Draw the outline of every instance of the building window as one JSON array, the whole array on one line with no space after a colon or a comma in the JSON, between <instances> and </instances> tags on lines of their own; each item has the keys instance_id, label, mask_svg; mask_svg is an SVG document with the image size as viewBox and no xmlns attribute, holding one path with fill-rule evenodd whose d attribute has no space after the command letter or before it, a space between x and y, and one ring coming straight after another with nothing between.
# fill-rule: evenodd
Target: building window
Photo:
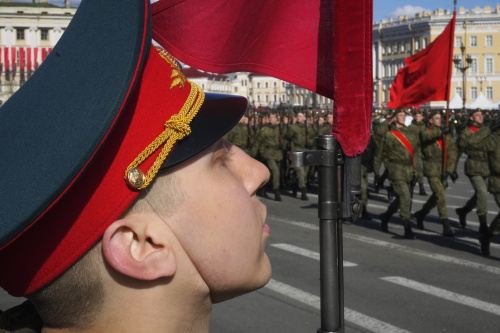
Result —
<instances>
[{"instance_id":1,"label":"building window","mask_svg":"<svg viewBox=\"0 0 500 333\"><path fill-rule=\"evenodd\" d=\"M428 43L427 38L423 38L422 43L422 47L423 49L426 48L426 47Z\"/></svg>"},{"instance_id":2,"label":"building window","mask_svg":"<svg viewBox=\"0 0 500 333\"><path fill-rule=\"evenodd\" d=\"M269 101L269 96L267 93L265 96L265 102L268 103Z\"/></svg>"},{"instance_id":3,"label":"building window","mask_svg":"<svg viewBox=\"0 0 500 333\"><path fill-rule=\"evenodd\" d=\"M401 45L400 52L404 53L405 51L405 45L404 41Z\"/></svg>"},{"instance_id":4,"label":"building window","mask_svg":"<svg viewBox=\"0 0 500 333\"><path fill-rule=\"evenodd\" d=\"M493 47L493 36L491 35L487 35L486 37L486 41L485 46L488 47Z\"/></svg>"},{"instance_id":5,"label":"building window","mask_svg":"<svg viewBox=\"0 0 500 333\"><path fill-rule=\"evenodd\" d=\"M257 102L261 103L259 102L261 102L261 98L260 94L258 95L257 96Z\"/></svg>"},{"instance_id":6,"label":"building window","mask_svg":"<svg viewBox=\"0 0 500 333\"><path fill-rule=\"evenodd\" d=\"M485 72L488 73L493 73L493 58L486 58L486 65Z\"/></svg>"},{"instance_id":7,"label":"building window","mask_svg":"<svg viewBox=\"0 0 500 333\"><path fill-rule=\"evenodd\" d=\"M488 86L487 88L486 86L486 97L490 100L494 99L493 98L493 88L492 86Z\"/></svg>"},{"instance_id":8,"label":"building window","mask_svg":"<svg viewBox=\"0 0 500 333\"><path fill-rule=\"evenodd\" d=\"M42 29L40 30L41 36L41 40L43 40L47 41L49 38L49 33L48 29Z\"/></svg>"},{"instance_id":9,"label":"building window","mask_svg":"<svg viewBox=\"0 0 500 333\"><path fill-rule=\"evenodd\" d=\"M460 87L456 87L455 90L456 94L462 98L463 98L462 93L462 88Z\"/></svg>"},{"instance_id":10,"label":"building window","mask_svg":"<svg viewBox=\"0 0 500 333\"><path fill-rule=\"evenodd\" d=\"M284 102L286 101L286 95L284 94L281 95L281 100L279 101Z\"/></svg>"},{"instance_id":11,"label":"building window","mask_svg":"<svg viewBox=\"0 0 500 333\"><path fill-rule=\"evenodd\" d=\"M17 28L16 31L16 36L17 40L24 40L25 38L25 32L23 28Z\"/></svg>"},{"instance_id":12,"label":"building window","mask_svg":"<svg viewBox=\"0 0 500 333\"><path fill-rule=\"evenodd\" d=\"M462 41L462 37L460 36L456 36L455 39L455 48L459 48L463 46Z\"/></svg>"},{"instance_id":13,"label":"building window","mask_svg":"<svg viewBox=\"0 0 500 333\"><path fill-rule=\"evenodd\" d=\"M470 47L477 47L477 36L471 36L470 43Z\"/></svg>"},{"instance_id":14,"label":"building window","mask_svg":"<svg viewBox=\"0 0 500 333\"><path fill-rule=\"evenodd\" d=\"M477 99L477 87L471 87L471 100L473 101Z\"/></svg>"},{"instance_id":15,"label":"building window","mask_svg":"<svg viewBox=\"0 0 500 333\"><path fill-rule=\"evenodd\" d=\"M277 102L277 96L275 93L273 96L273 102Z\"/></svg>"},{"instance_id":16,"label":"building window","mask_svg":"<svg viewBox=\"0 0 500 333\"><path fill-rule=\"evenodd\" d=\"M201 85L203 90L205 90L205 84L203 82L202 85Z\"/></svg>"},{"instance_id":17,"label":"building window","mask_svg":"<svg viewBox=\"0 0 500 333\"><path fill-rule=\"evenodd\" d=\"M395 49L393 50L395 54L396 52L397 54L398 49L398 45L396 44L394 44L393 48Z\"/></svg>"},{"instance_id":18,"label":"building window","mask_svg":"<svg viewBox=\"0 0 500 333\"><path fill-rule=\"evenodd\" d=\"M233 87L235 88L235 91L233 92L238 92L238 87L237 86Z\"/></svg>"},{"instance_id":19,"label":"building window","mask_svg":"<svg viewBox=\"0 0 500 333\"><path fill-rule=\"evenodd\" d=\"M470 67L470 72L473 73L477 73L478 68L477 67L477 59L472 59L472 61Z\"/></svg>"},{"instance_id":20,"label":"building window","mask_svg":"<svg viewBox=\"0 0 500 333\"><path fill-rule=\"evenodd\" d=\"M265 88L268 88L269 87L269 83L267 82L265 82Z\"/></svg>"},{"instance_id":21,"label":"building window","mask_svg":"<svg viewBox=\"0 0 500 333\"><path fill-rule=\"evenodd\" d=\"M389 44L387 47L387 52L385 53L390 54L391 54L391 47Z\"/></svg>"},{"instance_id":22,"label":"building window","mask_svg":"<svg viewBox=\"0 0 500 333\"><path fill-rule=\"evenodd\" d=\"M419 51L420 47L420 42L421 41L417 40L415 42L415 50L418 51Z\"/></svg>"},{"instance_id":23,"label":"building window","mask_svg":"<svg viewBox=\"0 0 500 333\"><path fill-rule=\"evenodd\" d=\"M260 89L260 82L257 82L257 89Z\"/></svg>"},{"instance_id":24,"label":"building window","mask_svg":"<svg viewBox=\"0 0 500 333\"><path fill-rule=\"evenodd\" d=\"M275 87L277 87L277 82L273 82L273 87L277 88Z\"/></svg>"}]
</instances>

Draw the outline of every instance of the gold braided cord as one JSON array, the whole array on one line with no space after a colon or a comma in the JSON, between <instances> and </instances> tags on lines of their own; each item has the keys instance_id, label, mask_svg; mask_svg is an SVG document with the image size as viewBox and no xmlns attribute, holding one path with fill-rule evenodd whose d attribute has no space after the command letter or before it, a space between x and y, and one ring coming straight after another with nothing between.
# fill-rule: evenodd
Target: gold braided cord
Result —
<instances>
[{"instance_id":1,"label":"gold braided cord","mask_svg":"<svg viewBox=\"0 0 500 333\"><path fill-rule=\"evenodd\" d=\"M205 97L203 90L195 84L191 82L191 90L187 99L184 105L178 114L173 115L165 124L165 129L148 147L143 150L127 168L125 172L125 179L130 186L137 190L141 190L147 187L152 181L163 164L175 143L187 135L191 133L190 123L197 113L204 101ZM136 186L129 181L129 174L131 170L137 168L158 149L162 144L163 147L156 159L154 163L145 175L144 182L141 186Z\"/></svg>"}]
</instances>

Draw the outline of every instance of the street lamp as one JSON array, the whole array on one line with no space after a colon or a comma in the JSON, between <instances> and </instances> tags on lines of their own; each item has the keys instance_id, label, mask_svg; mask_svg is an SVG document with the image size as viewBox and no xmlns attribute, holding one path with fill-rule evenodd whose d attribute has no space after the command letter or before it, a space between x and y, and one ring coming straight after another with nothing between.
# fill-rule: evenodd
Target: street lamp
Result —
<instances>
[{"instance_id":1,"label":"street lamp","mask_svg":"<svg viewBox=\"0 0 500 333\"><path fill-rule=\"evenodd\" d=\"M466 99L466 71L470 66L473 60L472 59L470 55L465 56L465 49L466 49L464 45L461 45L460 50L461 48L461 54L462 58L461 59L457 58L454 58L453 61L455 65L455 67L461 71L462 72L463 80L463 89L462 94L463 106L462 110L465 116L466 114L466 105L465 107ZM459 65L461 63L463 64L460 68Z\"/></svg>"}]
</instances>

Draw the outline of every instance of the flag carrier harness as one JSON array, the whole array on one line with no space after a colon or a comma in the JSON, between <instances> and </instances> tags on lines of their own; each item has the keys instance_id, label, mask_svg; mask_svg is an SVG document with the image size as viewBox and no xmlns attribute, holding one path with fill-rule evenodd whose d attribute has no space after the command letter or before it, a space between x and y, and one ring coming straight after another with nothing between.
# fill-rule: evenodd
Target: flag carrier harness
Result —
<instances>
[{"instance_id":1,"label":"flag carrier harness","mask_svg":"<svg viewBox=\"0 0 500 333\"><path fill-rule=\"evenodd\" d=\"M321 326L316 333L344 333L344 302L342 225L344 220L356 220L362 212L361 195L361 157L347 157L343 152L337 139L332 134L316 136L317 150L288 152L290 167L318 166L318 209L320 240L320 272Z\"/></svg>"}]
</instances>

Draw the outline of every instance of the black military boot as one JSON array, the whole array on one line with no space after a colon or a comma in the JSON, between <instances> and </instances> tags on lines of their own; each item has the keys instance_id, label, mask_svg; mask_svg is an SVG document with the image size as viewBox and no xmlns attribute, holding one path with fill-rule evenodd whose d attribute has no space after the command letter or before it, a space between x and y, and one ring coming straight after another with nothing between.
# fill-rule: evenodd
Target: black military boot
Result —
<instances>
[{"instance_id":1,"label":"black military boot","mask_svg":"<svg viewBox=\"0 0 500 333\"><path fill-rule=\"evenodd\" d=\"M279 189L278 189L274 191L274 196L275 194L274 200L277 201L282 201L282 200Z\"/></svg>"},{"instance_id":2,"label":"black military boot","mask_svg":"<svg viewBox=\"0 0 500 333\"><path fill-rule=\"evenodd\" d=\"M459 217L459 222L462 228L464 228L467 226L466 217L467 213L465 209L463 208L456 208L456 212Z\"/></svg>"},{"instance_id":3,"label":"black military boot","mask_svg":"<svg viewBox=\"0 0 500 333\"><path fill-rule=\"evenodd\" d=\"M448 219L442 219L441 222L443 226L443 230L442 235L445 236L450 237L454 237L454 233L451 228L449 224L449 223Z\"/></svg>"},{"instance_id":4,"label":"black military boot","mask_svg":"<svg viewBox=\"0 0 500 333\"><path fill-rule=\"evenodd\" d=\"M427 196L427 194L425 190L424 185L423 183L419 183L420 191L419 190L419 195L426 196Z\"/></svg>"},{"instance_id":5,"label":"black military boot","mask_svg":"<svg viewBox=\"0 0 500 333\"><path fill-rule=\"evenodd\" d=\"M488 232L487 234L483 235L484 234L479 234L479 240L481 247L481 253L486 256L490 256L490 246L491 238Z\"/></svg>"},{"instance_id":6,"label":"black military boot","mask_svg":"<svg viewBox=\"0 0 500 333\"><path fill-rule=\"evenodd\" d=\"M417 228L422 230L424 229L424 225L423 222L426 214L420 210L416 212L415 211L414 215L417 222Z\"/></svg>"},{"instance_id":7,"label":"black military boot","mask_svg":"<svg viewBox=\"0 0 500 333\"><path fill-rule=\"evenodd\" d=\"M388 232L388 228L389 216L385 213L383 213L379 215L379 216L381 223L381 230L384 232Z\"/></svg>"},{"instance_id":8,"label":"black military boot","mask_svg":"<svg viewBox=\"0 0 500 333\"><path fill-rule=\"evenodd\" d=\"M306 200L310 200L309 199L307 195L307 189L305 186L302 190L301 188L301 200L308 201Z\"/></svg>"},{"instance_id":9,"label":"black military boot","mask_svg":"<svg viewBox=\"0 0 500 333\"><path fill-rule=\"evenodd\" d=\"M409 239L415 239L415 237L412 231L412 229L411 222L408 220L403 220L404 230L404 238Z\"/></svg>"},{"instance_id":10,"label":"black military boot","mask_svg":"<svg viewBox=\"0 0 500 333\"><path fill-rule=\"evenodd\" d=\"M292 196L295 197L297 196L298 188L297 184L293 183L295 184L292 184Z\"/></svg>"},{"instance_id":11,"label":"black military boot","mask_svg":"<svg viewBox=\"0 0 500 333\"><path fill-rule=\"evenodd\" d=\"M486 215L481 215L483 216L478 216L480 224L479 229L479 234L486 235L488 234L488 227L486 219Z\"/></svg>"},{"instance_id":12,"label":"black military boot","mask_svg":"<svg viewBox=\"0 0 500 333\"><path fill-rule=\"evenodd\" d=\"M363 205L362 213L361 214L361 218L365 220L371 220L371 218L368 212L367 211L366 205Z\"/></svg>"}]
</instances>

